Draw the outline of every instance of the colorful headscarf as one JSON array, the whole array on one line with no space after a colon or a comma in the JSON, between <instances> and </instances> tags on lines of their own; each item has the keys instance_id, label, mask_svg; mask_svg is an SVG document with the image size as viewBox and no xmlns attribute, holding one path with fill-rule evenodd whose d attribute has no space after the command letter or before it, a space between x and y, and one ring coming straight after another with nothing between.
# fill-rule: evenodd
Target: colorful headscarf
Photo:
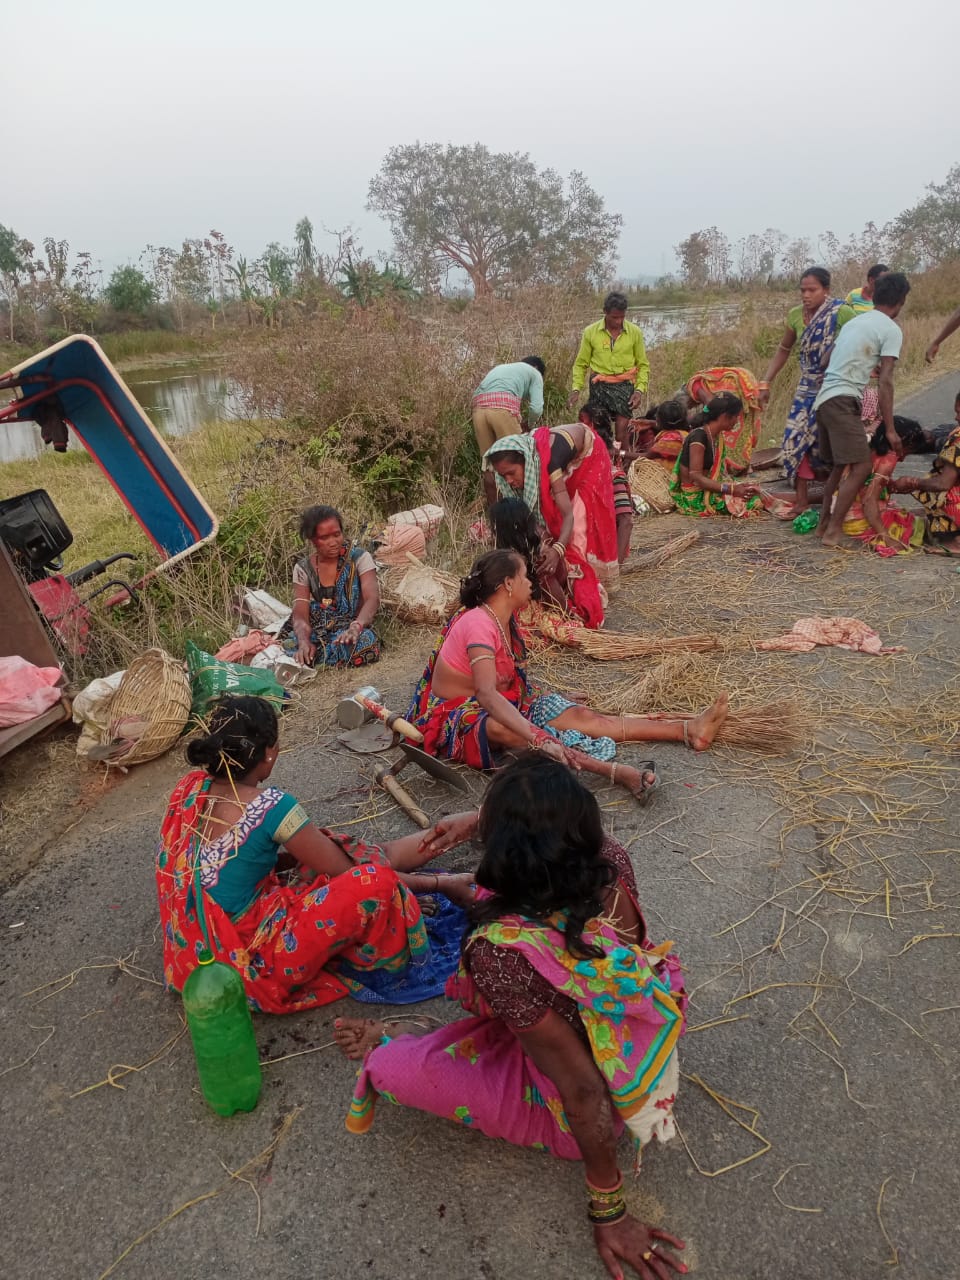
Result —
<instances>
[{"instance_id":1,"label":"colorful headscarf","mask_svg":"<svg viewBox=\"0 0 960 1280\"><path fill-rule=\"evenodd\" d=\"M483 459L484 469L492 469L493 461L498 454L513 452L521 454L524 460L524 481L522 495L523 500L530 511L535 514L540 513L540 462L534 433L522 433L504 437L496 441L485 453ZM497 493L501 498L516 497L518 493L496 472Z\"/></svg>"}]
</instances>

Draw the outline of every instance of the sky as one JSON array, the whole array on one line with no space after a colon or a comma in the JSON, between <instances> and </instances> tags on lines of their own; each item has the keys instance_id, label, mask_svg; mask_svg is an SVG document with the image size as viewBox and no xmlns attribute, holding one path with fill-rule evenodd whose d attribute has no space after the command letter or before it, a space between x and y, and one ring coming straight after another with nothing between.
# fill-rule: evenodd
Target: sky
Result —
<instances>
[{"instance_id":1,"label":"sky","mask_svg":"<svg viewBox=\"0 0 960 1280\"><path fill-rule=\"evenodd\" d=\"M810 0L801 6L751 0L590 3L585 0L481 0L477 3L301 0L169 0L149 6L142 0L31 0L5 39L0 143L8 160L0 180L0 222L37 244L48 234L91 252L104 271L137 258L145 244L170 245L220 229L236 251L254 259L269 241L291 243L296 220L309 216L320 248L328 247L321 229L353 225L368 253L390 250L389 229L365 208L368 183L390 146L415 142L483 143L494 151L526 152L539 167L581 171L623 221L618 269L624 277L676 270L674 246L691 231L715 224L732 239L773 226L794 238L833 229L841 238L872 220L880 225L914 202L960 158L956 78L960 7L954 0Z\"/></svg>"}]
</instances>

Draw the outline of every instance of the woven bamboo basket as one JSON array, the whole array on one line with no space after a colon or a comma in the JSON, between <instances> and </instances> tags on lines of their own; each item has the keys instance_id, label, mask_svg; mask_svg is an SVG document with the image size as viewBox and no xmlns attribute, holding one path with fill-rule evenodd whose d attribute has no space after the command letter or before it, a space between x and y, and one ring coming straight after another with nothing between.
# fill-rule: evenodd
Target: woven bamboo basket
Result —
<instances>
[{"instance_id":1,"label":"woven bamboo basket","mask_svg":"<svg viewBox=\"0 0 960 1280\"><path fill-rule=\"evenodd\" d=\"M381 597L384 605L402 621L423 625L442 625L458 605L459 579L424 563L407 552L408 565L387 570L381 581Z\"/></svg>"},{"instance_id":2,"label":"woven bamboo basket","mask_svg":"<svg viewBox=\"0 0 960 1280\"><path fill-rule=\"evenodd\" d=\"M184 665L159 648L152 648L139 655L129 666L111 703L107 737L110 742L133 738L131 745L124 753L110 757L108 764L126 767L148 761L162 754L176 742L187 724L191 706L191 688Z\"/></svg>"},{"instance_id":3,"label":"woven bamboo basket","mask_svg":"<svg viewBox=\"0 0 960 1280\"><path fill-rule=\"evenodd\" d=\"M641 458L636 460L631 466L628 478L631 492L641 498L657 513L666 513L672 511L675 505L669 491L670 473L664 467L654 460Z\"/></svg>"}]
</instances>

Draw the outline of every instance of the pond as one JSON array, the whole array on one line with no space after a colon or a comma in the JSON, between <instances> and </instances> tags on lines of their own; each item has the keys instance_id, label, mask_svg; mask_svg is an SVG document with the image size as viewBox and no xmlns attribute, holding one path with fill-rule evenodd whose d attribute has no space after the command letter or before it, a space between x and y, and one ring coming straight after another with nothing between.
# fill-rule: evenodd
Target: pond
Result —
<instances>
[{"instance_id":1,"label":"pond","mask_svg":"<svg viewBox=\"0 0 960 1280\"><path fill-rule=\"evenodd\" d=\"M206 422L243 420L246 416L237 385L217 369L184 363L163 365L125 371L121 375L155 427L166 435L176 437L187 435ZM0 426L0 463L40 457L45 449L37 426L29 421ZM81 448L71 434L69 449Z\"/></svg>"},{"instance_id":2,"label":"pond","mask_svg":"<svg viewBox=\"0 0 960 1280\"><path fill-rule=\"evenodd\" d=\"M167 436L179 437L191 433L207 422L244 420L246 414L238 385L220 370L191 363L161 365L125 371L122 375L130 389L156 427ZM647 346L651 348L699 327L725 328L735 321L739 308L737 304L716 304L706 307L677 306L665 308L641 307L629 309L629 318L644 329ZM16 423L0 428L0 463L40 457L44 450L38 427L31 423ZM80 448L71 436L70 448Z\"/></svg>"}]
</instances>

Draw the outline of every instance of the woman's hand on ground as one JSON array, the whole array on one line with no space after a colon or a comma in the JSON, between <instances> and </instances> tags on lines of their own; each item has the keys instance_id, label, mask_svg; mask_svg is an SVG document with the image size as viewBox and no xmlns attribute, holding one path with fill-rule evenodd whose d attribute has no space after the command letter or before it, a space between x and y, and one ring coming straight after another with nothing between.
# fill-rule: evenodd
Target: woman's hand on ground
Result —
<instances>
[{"instance_id":1,"label":"woman's hand on ground","mask_svg":"<svg viewBox=\"0 0 960 1280\"><path fill-rule=\"evenodd\" d=\"M662 1249L664 1244L675 1250L684 1249L684 1242L656 1228L648 1227L638 1219L628 1215L612 1225L594 1227L594 1240L597 1251L609 1274L617 1280L623 1280L624 1272L622 1263L627 1262L643 1280L667 1280L675 1273L686 1274L687 1266Z\"/></svg>"},{"instance_id":2,"label":"woman's hand on ground","mask_svg":"<svg viewBox=\"0 0 960 1280\"><path fill-rule=\"evenodd\" d=\"M466 872L438 876L437 892L441 893L452 902L463 907L468 907L473 903L476 891L474 872Z\"/></svg>"},{"instance_id":3,"label":"woman's hand on ground","mask_svg":"<svg viewBox=\"0 0 960 1280\"><path fill-rule=\"evenodd\" d=\"M308 666L313 663L316 653L316 646L308 639L298 638L297 661L304 665Z\"/></svg>"},{"instance_id":4,"label":"woman's hand on ground","mask_svg":"<svg viewBox=\"0 0 960 1280\"><path fill-rule=\"evenodd\" d=\"M759 486L750 484L734 484L732 487L732 496L740 498L749 498L755 496L760 496L761 490Z\"/></svg>"},{"instance_id":5,"label":"woman's hand on ground","mask_svg":"<svg viewBox=\"0 0 960 1280\"><path fill-rule=\"evenodd\" d=\"M418 851L431 858L472 839L476 832L479 815L478 810L450 815L438 820L423 836Z\"/></svg>"},{"instance_id":6,"label":"woman's hand on ground","mask_svg":"<svg viewBox=\"0 0 960 1280\"><path fill-rule=\"evenodd\" d=\"M334 643L348 645L356 645L360 638L363 630L362 624L355 619L350 625L334 637Z\"/></svg>"}]
</instances>

